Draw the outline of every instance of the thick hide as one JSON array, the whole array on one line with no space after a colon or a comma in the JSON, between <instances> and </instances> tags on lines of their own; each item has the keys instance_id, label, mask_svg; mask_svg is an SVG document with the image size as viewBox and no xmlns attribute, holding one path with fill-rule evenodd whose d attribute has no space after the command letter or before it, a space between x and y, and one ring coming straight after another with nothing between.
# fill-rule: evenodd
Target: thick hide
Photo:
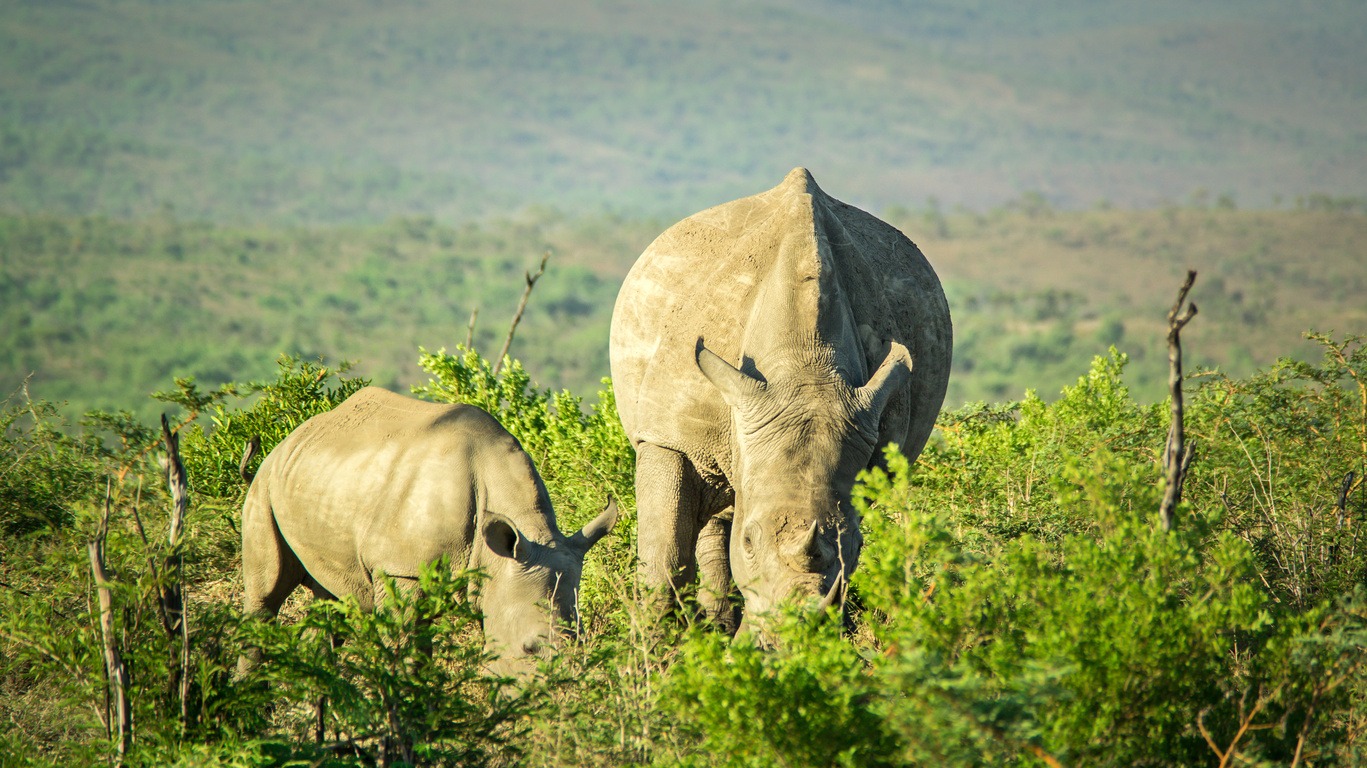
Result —
<instances>
[{"instance_id":1,"label":"thick hide","mask_svg":"<svg viewBox=\"0 0 1367 768\"><path fill-rule=\"evenodd\" d=\"M767 192L706 210L673 225L649 246L630 271L616 301L611 331L611 367L621 421L636 451L640 574L665 602L697 576L704 609L731 628L740 618L728 595L737 587L752 618L788 597L817 598L835 593L857 563L861 542L850 495L857 472L880 461L883 447L894 442L913 460L927 441L945 394L951 361L952 331L948 306L937 276L917 247L894 227L825 194L802 167Z\"/></svg>"},{"instance_id":2,"label":"thick hide","mask_svg":"<svg viewBox=\"0 0 1367 768\"><path fill-rule=\"evenodd\" d=\"M494 418L474 406L433 404L404 397L373 386L357 392L332 411L314 417L298 427L266 457L252 483L242 513L244 612L274 616L293 589L305 584L321 597L354 596L367 607L384 594L377 585L380 574L411 584L422 566L446 555L455 569L482 568L489 576L474 598L483 612L485 635L491 648L509 660L549 650L562 630L577 627L576 599L584 555L615 523L615 504L577 534L567 537L559 531L547 492L528 454Z\"/></svg>"}]
</instances>

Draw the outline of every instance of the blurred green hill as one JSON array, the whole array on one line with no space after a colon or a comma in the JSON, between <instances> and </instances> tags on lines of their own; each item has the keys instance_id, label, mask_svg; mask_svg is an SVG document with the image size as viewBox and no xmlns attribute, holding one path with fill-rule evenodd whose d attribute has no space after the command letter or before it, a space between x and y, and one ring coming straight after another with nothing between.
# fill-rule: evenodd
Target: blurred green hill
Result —
<instances>
[{"instance_id":1,"label":"blurred green hill","mask_svg":"<svg viewBox=\"0 0 1367 768\"><path fill-rule=\"evenodd\" d=\"M1201 319L1188 330L1193 361L1245 372L1298 349L1302 330L1362 331L1364 204L1367 189L1367 4L1340 0L1295 5L1271 0L995 3L685 0L677 3L250 0L0 0L0 392L13 392L31 372L36 395L85 407L154 409L144 394L186 374L208 383L272 375L277 353L357 360L364 374L401 389L417 379L416 351L464 342L471 311L480 310L473 340L486 355L496 355L521 290L523 272L554 252L512 349L542 385L590 392L607 372L606 325L621 276L653 237L684 214L771 187L794 165L807 165L829 193L892 220L921 245L944 279L956 317L956 368L949 404L1056 391L1112 342L1134 357L1128 380L1149 400L1163 396L1161 319L1186 268L1197 268Z\"/></svg>"},{"instance_id":2,"label":"blurred green hill","mask_svg":"<svg viewBox=\"0 0 1367 768\"><path fill-rule=\"evenodd\" d=\"M270 377L279 353L359 362L358 372L400 390L427 380L417 365L418 348L452 347L466 340L471 312L479 309L473 342L486 356L498 353L529 271L551 250L547 271L537 284L511 350L541 386L593 392L607 372L608 324L618 285L637 255L669 222L608 216L571 216L542 208L508 218L451 226L416 217L363 226L243 227L181 221L168 214L134 222L94 218L0 217L0 328L0 390L8 395L30 374L33 396L70 402L70 410L131 408L147 419L157 412L146 393L170 387L172 375L193 375L206 384ZM1300 337L1306 329L1352 333L1367 330L1367 276L1360 243L1367 242L1367 210L1334 210L1327 200L1301 210L1251 211L1192 205L1149 211L1056 211L1030 196L986 213L944 213L936 208L889 210L883 214L919 244L937 270L949 296L957 339L948 405L1019 398L1031 387L1050 397L1113 344L1133 359L1126 378L1142 401L1163 398L1167 373L1164 316L1188 267L1201 272L1192 295L1201 312L1184 333L1188 370L1214 365L1241 376L1284 355L1314 353Z\"/></svg>"},{"instance_id":3,"label":"blurred green hill","mask_svg":"<svg viewBox=\"0 0 1367 768\"><path fill-rule=\"evenodd\" d=\"M604 210L673 218L768 187L794 165L810 166L825 185L866 208L920 204L929 197L983 211L1034 190L1059 207L1154 206L1204 187L1257 208L1315 193L1367 196L1367 5L1351 0L1299 4L1273 0L1126 3L1059 0L1026 4L815 0L727 3L704 0L659 3L517 0L501 3L345 0L195 0L3 0L0 4L0 212L149 216L169 205L183 218L255 222L380 222L398 214L458 222L549 204L571 212Z\"/></svg>"}]
</instances>

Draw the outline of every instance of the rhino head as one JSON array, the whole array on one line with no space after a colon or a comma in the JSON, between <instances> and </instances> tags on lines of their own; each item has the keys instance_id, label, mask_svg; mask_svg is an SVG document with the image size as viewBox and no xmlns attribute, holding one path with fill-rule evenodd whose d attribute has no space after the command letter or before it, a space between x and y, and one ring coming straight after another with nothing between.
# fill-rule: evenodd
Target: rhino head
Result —
<instances>
[{"instance_id":1,"label":"rhino head","mask_svg":"<svg viewBox=\"0 0 1367 768\"><path fill-rule=\"evenodd\" d=\"M845 581L854 570L862 544L858 516L849 500L857 475L871 463L882 438L881 421L891 398L907 386L913 362L904 345L890 341L886 357L863 385L852 385L829 359L800 362L753 375L737 369L698 342L697 363L703 374L719 391L732 412L734 512L730 550L731 574L745 601L746 628L754 628L762 615L788 599L807 600L826 608L840 599Z\"/></svg>"},{"instance_id":2,"label":"rhino head","mask_svg":"<svg viewBox=\"0 0 1367 768\"><path fill-rule=\"evenodd\" d=\"M488 512L480 536L486 549L483 566L489 577L479 592L486 647L499 658L490 666L498 674L521 676L533 670L536 658L544 658L563 640L577 637L581 627L578 609L578 597L584 559L588 550L611 531L619 512L614 499L595 519L569 537L554 531L550 542L538 542L527 536L508 517Z\"/></svg>"}]
</instances>

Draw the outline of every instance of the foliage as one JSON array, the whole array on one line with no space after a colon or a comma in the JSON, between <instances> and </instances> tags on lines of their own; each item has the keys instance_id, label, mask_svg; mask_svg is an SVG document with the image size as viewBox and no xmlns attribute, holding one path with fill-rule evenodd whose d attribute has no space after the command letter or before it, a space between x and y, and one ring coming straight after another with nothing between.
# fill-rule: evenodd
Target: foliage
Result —
<instances>
[{"instance_id":1,"label":"foliage","mask_svg":"<svg viewBox=\"0 0 1367 768\"><path fill-rule=\"evenodd\" d=\"M323 730L338 735L330 747L317 752L334 752L336 764L406 764L472 766L502 764L519 754L528 716L537 698L536 688L512 689L508 680L489 676L484 667L490 659L479 636L480 615L465 598L475 576L469 573L453 573L450 562L443 558L422 569L416 584L403 589L386 577L382 582L385 598L375 612L361 608L354 597L311 604L301 620L290 626L256 621L245 626L244 642L262 652L262 665L254 671L273 689L289 693L277 706L324 704ZM303 747L299 756L313 757L311 748Z\"/></svg>"},{"instance_id":2,"label":"foliage","mask_svg":"<svg viewBox=\"0 0 1367 768\"><path fill-rule=\"evenodd\" d=\"M865 665L856 648L840 637L837 622L815 623L790 615L779 632L785 642L770 654L746 639L735 643L714 633L693 632L670 671L663 700L698 741L698 748L679 761L679 765L774 766L897 766L895 742L885 728L883 713L878 710L878 683L866 673Z\"/></svg>"},{"instance_id":3,"label":"foliage","mask_svg":"<svg viewBox=\"0 0 1367 768\"><path fill-rule=\"evenodd\" d=\"M1367 594L1350 582L1363 572L1358 563L1315 571L1316 601L1292 602L1270 583L1271 564L1256 551L1242 520L1209 497L1194 493L1178 530L1165 534L1154 521L1161 493L1159 462L1142 444L1160 445L1165 426L1153 410L1133 405L1119 379L1123 361L1113 354L1050 406L1030 396L1015 409L976 408L950 418L942 440L925 451L916 474L895 451L888 456L889 473L873 471L857 494L868 542L853 584L862 611L851 641L790 619L773 654L700 636L683 646L665 699L709 753L728 765L795 764L1076 765L1198 765L1238 759L1266 765L1348 761L1363 725ZM1330 360L1308 390L1280 385L1279 392L1357 414L1356 390L1324 391L1363 368L1346 344L1326 342ZM1256 397L1212 411L1200 396L1190 406L1199 416L1252 420L1267 429L1280 415ZM1268 456L1274 471L1291 470L1302 460L1294 443L1273 441ZM1248 471L1238 463L1225 469L1215 453L1201 455L1209 473ZM1315 485L1287 483L1287 498L1305 498ZM1280 544L1301 553L1314 543L1300 537ZM1233 387L1263 391L1257 379Z\"/></svg>"},{"instance_id":4,"label":"foliage","mask_svg":"<svg viewBox=\"0 0 1367 768\"><path fill-rule=\"evenodd\" d=\"M88 434L72 436L53 402L31 400L26 389L12 394L0 404L0 539L46 529L59 529L70 524L75 516L75 505L95 498L108 457L99 440Z\"/></svg>"},{"instance_id":5,"label":"foliage","mask_svg":"<svg viewBox=\"0 0 1367 768\"><path fill-rule=\"evenodd\" d=\"M166 578L165 496L156 460L134 450L148 432L127 415L90 421L128 443L81 453L82 440L17 416L4 436L12 455L64 457L72 477L100 479L123 469L110 497L114 520L109 540L118 633L132 670L137 735L127 764L354 765L391 761L504 765L1328 765L1361 763L1367 714L1367 600L1357 531L1367 513L1360 479L1367 461L1367 355L1362 337L1314 336L1323 358L1314 364L1287 360L1246 379L1199 373L1187 400L1187 427L1198 448L1173 532L1156 526L1167 408L1136 403L1125 381L1127 357L1114 349L1055 399L972 405L942 416L940 431L913 468L893 450L856 491L867 543L850 590L847 627L790 611L777 617L776 646L767 650L696 627L659 627L643 607L632 578L631 452L614 414L610 387L587 410L576 396L537 390L518 361L505 359L500 372L471 350L422 355L426 398L476 404L498 417L534 456L566 528L594 516L610 492L626 512L615 534L590 554L583 584L585 631L519 689L486 675L476 616L461 598L472 577L438 565L411 591L390 586L384 610L367 614L353 601L288 609L281 624L245 621L232 610L236 540L212 513L235 504L239 438L329 407L359 381L321 366L283 359L274 383L255 385L256 401L185 385L171 399L210 412L208 423L183 429L182 450L196 490L183 551L190 604L190 695L184 705L167 683L181 656L158 619L155 597ZM0 573L0 716L17 726L0 736L0 760L87 765L107 758L104 674L84 544L104 497L85 489L44 486L35 464L10 480L35 487L13 498L54 498L68 513L40 531L6 531ZM245 678L233 672L243 647L260 648L266 660ZM315 740L321 699L326 739Z\"/></svg>"},{"instance_id":6,"label":"foliage","mask_svg":"<svg viewBox=\"0 0 1367 768\"><path fill-rule=\"evenodd\" d=\"M1353 590L1367 572L1367 545L1361 532L1367 517L1367 493L1362 492L1367 473L1367 338L1349 335L1338 342L1325 334L1311 333L1306 335L1320 345L1323 357L1318 364L1287 359L1243 381L1213 375L1199 388L1192 404L1191 430L1204 457L1194 468L1189 495L1208 509L1224 508L1233 528L1253 547L1262 562L1260 571L1276 599L1304 609Z\"/></svg>"},{"instance_id":7,"label":"foliage","mask_svg":"<svg viewBox=\"0 0 1367 768\"><path fill-rule=\"evenodd\" d=\"M187 473L194 491L218 498L239 499L245 492L245 483L239 474L246 444L252 438L260 438L260 454L246 470L253 474L264 457L295 428L312 416L330 410L368 383L365 379L347 376L348 364L333 369L322 364L286 356L278 358L275 380L228 387L214 398L177 397L175 393L159 393L153 397L165 401L178 402L193 414L204 408L209 414L211 427L193 422L181 435ZM255 401L247 408L233 408L223 402L227 394L245 398L256 395ZM193 393L193 380L177 380L185 393L187 387Z\"/></svg>"}]
</instances>

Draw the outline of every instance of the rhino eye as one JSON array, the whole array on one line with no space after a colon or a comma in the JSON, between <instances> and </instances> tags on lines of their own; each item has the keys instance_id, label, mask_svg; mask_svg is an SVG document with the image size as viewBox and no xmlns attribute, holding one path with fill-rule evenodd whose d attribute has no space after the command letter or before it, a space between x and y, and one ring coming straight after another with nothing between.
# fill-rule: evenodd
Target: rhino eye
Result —
<instances>
[{"instance_id":1,"label":"rhino eye","mask_svg":"<svg viewBox=\"0 0 1367 768\"><path fill-rule=\"evenodd\" d=\"M751 527L746 529L743 535L742 544L744 554L748 557L753 557L754 547L754 535L753 527Z\"/></svg>"}]
</instances>

